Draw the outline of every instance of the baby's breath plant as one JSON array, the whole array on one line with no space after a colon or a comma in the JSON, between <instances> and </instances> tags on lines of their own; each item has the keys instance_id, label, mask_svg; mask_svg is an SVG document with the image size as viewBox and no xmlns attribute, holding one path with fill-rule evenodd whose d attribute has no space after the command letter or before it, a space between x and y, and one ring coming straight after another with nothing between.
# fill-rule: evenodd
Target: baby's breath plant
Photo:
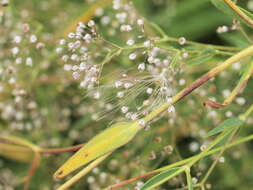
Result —
<instances>
[{"instance_id":1,"label":"baby's breath plant","mask_svg":"<svg viewBox=\"0 0 253 190\"><path fill-rule=\"evenodd\" d=\"M0 189L8 190L17 189L64 190L68 189L107 190L119 189L132 190L198 189L202 190L215 189L235 189L246 190L252 187L251 149L253 113L252 93L253 55L252 35L253 21L253 0L149 0L100 0L70 1L64 0L36 1L0 0L0 61L0 125L1 129L0 142Z\"/></svg>"}]
</instances>

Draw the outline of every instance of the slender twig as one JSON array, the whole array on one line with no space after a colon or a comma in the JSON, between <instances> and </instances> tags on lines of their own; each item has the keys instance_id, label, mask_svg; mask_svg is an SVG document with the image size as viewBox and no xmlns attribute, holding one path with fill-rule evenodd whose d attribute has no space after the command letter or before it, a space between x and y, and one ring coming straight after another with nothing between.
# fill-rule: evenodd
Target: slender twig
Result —
<instances>
[{"instance_id":1,"label":"slender twig","mask_svg":"<svg viewBox=\"0 0 253 190\"><path fill-rule=\"evenodd\" d=\"M226 105L231 103L236 96L243 88L247 83L250 77L252 76L253 72L253 60L250 64L250 66L246 73L244 74L243 75L241 79L237 85L228 97L224 100L223 104Z\"/></svg>"},{"instance_id":2,"label":"slender twig","mask_svg":"<svg viewBox=\"0 0 253 190\"><path fill-rule=\"evenodd\" d=\"M112 190L130 183L134 181L140 180L141 179L150 177L162 171L168 170L168 169L180 166L187 163L195 158L197 156L193 156L193 157L188 158L184 160L182 160L168 166L163 167L159 169L149 172L143 175L126 180L111 186L108 188L105 189ZM253 140L253 135L249 135L249 136L242 138L241 139L231 143L227 145L226 149L232 148L233 147L244 143L249 141ZM219 148L215 148L207 152L202 158L213 154L222 150L224 148L222 147L217 147ZM253 111L253 107L252 105L252 109Z\"/></svg>"},{"instance_id":3,"label":"slender twig","mask_svg":"<svg viewBox=\"0 0 253 190\"><path fill-rule=\"evenodd\" d=\"M251 76L252 76L253 72L253 62L251 62L245 73L242 76L240 80L237 85L229 95L223 102L222 104L216 102L211 100L208 100L204 102L204 105L214 108L221 108L230 104L235 98L242 90L246 85Z\"/></svg>"},{"instance_id":4,"label":"slender twig","mask_svg":"<svg viewBox=\"0 0 253 190\"><path fill-rule=\"evenodd\" d=\"M80 149L84 144L80 144L75 146L62 148L45 149L41 149L39 152L43 154L58 154L68 152L76 151Z\"/></svg>"},{"instance_id":5,"label":"slender twig","mask_svg":"<svg viewBox=\"0 0 253 190\"><path fill-rule=\"evenodd\" d=\"M253 45L236 54L228 59L223 63L215 67L205 74L203 75L195 81L190 85L182 90L173 97L171 102L167 102L159 106L146 116L143 118L142 118L146 123L152 120L163 112L170 106L176 103L183 98L202 85L217 75L236 62L244 58L253 54Z\"/></svg>"},{"instance_id":6,"label":"slender twig","mask_svg":"<svg viewBox=\"0 0 253 190\"><path fill-rule=\"evenodd\" d=\"M201 184L203 184L204 185L208 178L211 174L218 162L220 158L225 151L227 147L228 144L235 135L238 130L241 127L239 126L235 128L229 138L225 144L222 148L222 149L216 158L214 162L213 162L203 178L200 183Z\"/></svg>"},{"instance_id":7,"label":"slender twig","mask_svg":"<svg viewBox=\"0 0 253 190\"><path fill-rule=\"evenodd\" d=\"M186 40L186 44L190 45L194 45L195 46L207 48L219 50L235 51L237 51L241 49L241 48L234 47L224 46L219 45L207 44L197 42ZM175 38L167 36L168 37L162 38L163 39L157 41L156 43L162 43L170 41L174 42L178 42L178 38Z\"/></svg>"},{"instance_id":8,"label":"slender twig","mask_svg":"<svg viewBox=\"0 0 253 190\"><path fill-rule=\"evenodd\" d=\"M31 180L40 164L41 157L38 151L34 151L34 157L30 166L27 177L25 179L24 184L24 188L22 189L27 190L29 189L29 185Z\"/></svg>"},{"instance_id":9,"label":"slender twig","mask_svg":"<svg viewBox=\"0 0 253 190\"><path fill-rule=\"evenodd\" d=\"M253 27L253 20L244 13L237 5L230 0L223 0L233 11L247 23L252 27Z\"/></svg>"},{"instance_id":10,"label":"slender twig","mask_svg":"<svg viewBox=\"0 0 253 190\"><path fill-rule=\"evenodd\" d=\"M65 190L67 189L82 178L85 175L94 168L101 162L108 157L111 153L111 152L108 153L98 158L92 162L86 167L83 169L73 177L70 179L65 183L58 188L56 189L59 190Z\"/></svg>"}]
</instances>

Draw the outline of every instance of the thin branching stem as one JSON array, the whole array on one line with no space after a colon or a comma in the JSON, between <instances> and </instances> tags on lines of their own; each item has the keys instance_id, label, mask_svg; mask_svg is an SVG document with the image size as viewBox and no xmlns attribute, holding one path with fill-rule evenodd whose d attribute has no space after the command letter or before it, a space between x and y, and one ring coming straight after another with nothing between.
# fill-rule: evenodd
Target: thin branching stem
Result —
<instances>
[{"instance_id":1,"label":"thin branching stem","mask_svg":"<svg viewBox=\"0 0 253 190\"><path fill-rule=\"evenodd\" d=\"M203 75L192 83L192 84L182 90L173 97L171 102L167 102L159 106L146 116L143 119L146 123L152 120L162 113L163 112L170 106L176 103L183 98L202 85L226 69L233 64L243 59L248 56L252 55L253 53L253 46L251 46L247 48L236 54L228 59L223 63L215 67L205 74Z\"/></svg>"},{"instance_id":2,"label":"thin branching stem","mask_svg":"<svg viewBox=\"0 0 253 190\"><path fill-rule=\"evenodd\" d=\"M253 20L244 13L237 5L230 0L223 0L233 11L247 23L252 27L253 27Z\"/></svg>"},{"instance_id":3,"label":"thin branching stem","mask_svg":"<svg viewBox=\"0 0 253 190\"><path fill-rule=\"evenodd\" d=\"M106 188L112 190L122 186L126 185L130 183L141 179L150 177L158 173L169 169L172 168L184 165L196 158L197 155L183 160L181 160L172 164L147 173L143 175L128 179L129 180L121 181L121 182L114 185L110 186L110 188ZM247 142L253 140L253 135L249 135L249 136L242 138L231 143L227 145L226 149L232 148L233 147ZM202 155L201 159L202 158L206 157L220 151L224 148L222 147L217 147L219 148L215 148L205 153L205 155ZM253 105L252 108L253 110Z\"/></svg>"},{"instance_id":4,"label":"thin branching stem","mask_svg":"<svg viewBox=\"0 0 253 190\"><path fill-rule=\"evenodd\" d=\"M84 144L80 144L75 146L62 148L45 149L41 149L39 152L42 154L58 154L68 152L76 151L80 149Z\"/></svg>"}]
</instances>

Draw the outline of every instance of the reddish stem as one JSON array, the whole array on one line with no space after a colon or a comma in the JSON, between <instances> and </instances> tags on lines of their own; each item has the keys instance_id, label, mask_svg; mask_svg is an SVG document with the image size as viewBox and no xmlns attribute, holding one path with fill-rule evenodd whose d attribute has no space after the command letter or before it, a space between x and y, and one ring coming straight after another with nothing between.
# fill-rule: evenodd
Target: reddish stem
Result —
<instances>
[{"instance_id":1,"label":"reddish stem","mask_svg":"<svg viewBox=\"0 0 253 190\"><path fill-rule=\"evenodd\" d=\"M144 175L135 177L121 182L117 184L115 184L109 187L109 190L112 190L125 185L137 180L144 178L150 177L156 174L157 173L159 172L151 172L149 173L148 173Z\"/></svg>"},{"instance_id":2,"label":"reddish stem","mask_svg":"<svg viewBox=\"0 0 253 190\"><path fill-rule=\"evenodd\" d=\"M58 148L52 149L44 149L40 150L40 153L45 154L58 154L66 152L70 152L79 150L84 144L78 144L80 145L72 146L73 147L60 148L56 149Z\"/></svg>"}]
</instances>

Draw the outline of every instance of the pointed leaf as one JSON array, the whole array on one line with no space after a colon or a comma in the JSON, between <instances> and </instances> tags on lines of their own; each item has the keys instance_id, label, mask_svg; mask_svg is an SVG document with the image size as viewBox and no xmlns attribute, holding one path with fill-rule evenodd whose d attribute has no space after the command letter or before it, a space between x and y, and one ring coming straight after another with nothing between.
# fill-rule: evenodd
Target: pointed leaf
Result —
<instances>
[{"instance_id":1,"label":"pointed leaf","mask_svg":"<svg viewBox=\"0 0 253 190\"><path fill-rule=\"evenodd\" d=\"M166 171L162 172L157 175L153 177L149 180L142 186L140 190L150 190L156 187L169 180L170 179L183 171L183 169L178 167L179 168L173 168Z\"/></svg>"},{"instance_id":2,"label":"pointed leaf","mask_svg":"<svg viewBox=\"0 0 253 190\"><path fill-rule=\"evenodd\" d=\"M114 125L108 128L93 138L87 143L77 152L70 158L58 169L54 175L54 178L62 178L78 168L103 155L114 150L119 147L124 145L130 141L142 127L140 127L137 123L129 122L122 122Z\"/></svg>"},{"instance_id":3,"label":"pointed leaf","mask_svg":"<svg viewBox=\"0 0 253 190\"><path fill-rule=\"evenodd\" d=\"M243 124L243 121L237 118L230 118L224 121L219 125L215 128L208 132L205 136L206 137L212 136L221 132L225 130L233 128L239 126Z\"/></svg>"}]
</instances>

